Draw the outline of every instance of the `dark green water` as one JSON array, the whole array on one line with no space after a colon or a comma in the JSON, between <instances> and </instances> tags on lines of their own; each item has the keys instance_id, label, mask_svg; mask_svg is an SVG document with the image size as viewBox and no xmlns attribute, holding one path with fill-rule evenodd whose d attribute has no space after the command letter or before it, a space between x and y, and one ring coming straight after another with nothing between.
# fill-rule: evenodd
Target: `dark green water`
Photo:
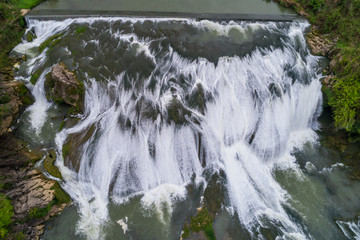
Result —
<instances>
[{"instance_id":1,"label":"dark green water","mask_svg":"<svg viewBox=\"0 0 360 240\"><path fill-rule=\"evenodd\" d=\"M195 0L154 0L150 1L142 0L104 0L100 1L96 0L50 0L41 4L34 9L31 14L37 14L42 15L43 13L50 14L77 14L90 13L95 14L100 11L103 12L142 12L146 14L150 12L175 13L211 14L243 14L284 15L294 15L293 11L284 8L271 1L259 0Z\"/></svg>"}]
</instances>

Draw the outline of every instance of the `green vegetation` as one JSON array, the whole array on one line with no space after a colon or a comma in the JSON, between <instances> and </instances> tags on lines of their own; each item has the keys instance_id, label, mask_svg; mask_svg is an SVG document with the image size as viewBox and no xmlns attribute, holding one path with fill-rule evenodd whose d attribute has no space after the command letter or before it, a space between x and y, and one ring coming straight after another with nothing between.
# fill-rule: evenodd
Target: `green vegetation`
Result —
<instances>
[{"instance_id":1,"label":"green vegetation","mask_svg":"<svg viewBox=\"0 0 360 240\"><path fill-rule=\"evenodd\" d=\"M25 85L26 84L23 83L19 84L17 88L19 95L20 96L24 96L29 93L29 91Z\"/></svg>"},{"instance_id":2,"label":"green vegetation","mask_svg":"<svg viewBox=\"0 0 360 240\"><path fill-rule=\"evenodd\" d=\"M42 52L46 47L50 46L50 47L54 46L60 41L61 41L62 34L57 34L52 36L47 39L42 43L40 45L38 48L39 52Z\"/></svg>"},{"instance_id":3,"label":"green vegetation","mask_svg":"<svg viewBox=\"0 0 360 240\"><path fill-rule=\"evenodd\" d=\"M21 38L24 32L24 19L20 13L20 9L15 6L0 1L0 69L3 68L8 67L12 65L11 59L9 59L8 54L21 40Z\"/></svg>"},{"instance_id":4,"label":"green vegetation","mask_svg":"<svg viewBox=\"0 0 360 240\"><path fill-rule=\"evenodd\" d=\"M14 211L13 213L13 208L10 202L6 197L5 195L0 193L0 238L1 238L5 237L8 231L8 227L12 221L11 220L12 215L13 217Z\"/></svg>"},{"instance_id":5,"label":"green vegetation","mask_svg":"<svg viewBox=\"0 0 360 240\"><path fill-rule=\"evenodd\" d=\"M37 5L44 1L45 0L9 0L10 3L21 9L31 9L35 7Z\"/></svg>"},{"instance_id":6,"label":"green vegetation","mask_svg":"<svg viewBox=\"0 0 360 240\"><path fill-rule=\"evenodd\" d=\"M37 81L41 74L41 71L40 70L36 70L35 72L31 74L30 82L34 85L35 85Z\"/></svg>"},{"instance_id":7,"label":"green vegetation","mask_svg":"<svg viewBox=\"0 0 360 240\"><path fill-rule=\"evenodd\" d=\"M86 32L87 28L83 26L81 26L77 28L75 32L75 33L80 34L84 34L82 33Z\"/></svg>"},{"instance_id":8,"label":"green vegetation","mask_svg":"<svg viewBox=\"0 0 360 240\"><path fill-rule=\"evenodd\" d=\"M283 5L287 7L292 7L296 12L308 14L309 22L316 26L319 33L324 35L330 40L336 41L336 46L329 52L328 57L332 59L333 63L330 70L335 76L333 83L329 86L324 86L323 90L326 102L325 105L331 107L336 127L344 129L349 133L359 135L360 133L360 50L359 46L360 38L360 0L341 0L335 1L313 0L277 0Z\"/></svg>"},{"instance_id":9,"label":"green vegetation","mask_svg":"<svg viewBox=\"0 0 360 240\"><path fill-rule=\"evenodd\" d=\"M22 240L26 239L26 234L25 236L24 232L20 231L21 232L17 232L14 236L14 239L17 240Z\"/></svg>"},{"instance_id":10,"label":"green vegetation","mask_svg":"<svg viewBox=\"0 0 360 240\"><path fill-rule=\"evenodd\" d=\"M30 210L28 215L29 219L34 219L41 218L45 216L46 216L51 209L54 204L54 201L51 201L46 207L42 208L35 207L30 209Z\"/></svg>"},{"instance_id":11,"label":"green vegetation","mask_svg":"<svg viewBox=\"0 0 360 240\"><path fill-rule=\"evenodd\" d=\"M8 103L11 99L8 93L4 93L0 95L0 104L4 104Z\"/></svg>"},{"instance_id":12,"label":"green vegetation","mask_svg":"<svg viewBox=\"0 0 360 240\"><path fill-rule=\"evenodd\" d=\"M69 203L71 200L70 196L64 191L63 191L58 182L56 182L51 189L55 191L54 195L55 195L56 202L54 202L58 205L60 205L64 203Z\"/></svg>"},{"instance_id":13,"label":"green vegetation","mask_svg":"<svg viewBox=\"0 0 360 240\"><path fill-rule=\"evenodd\" d=\"M55 151L51 151L51 152L47 154L46 158L44 160L44 167L47 172L51 175L57 178L62 179L62 176L58 168L54 165L56 158L56 156Z\"/></svg>"},{"instance_id":14,"label":"green vegetation","mask_svg":"<svg viewBox=\"0 0 360 240\"><path fill-rule=\"evenodd\" d=\"M186 224L184 225L182 237L184 239L190 236L191 231L193 232L197 232L204 231L206 235L206 237L210 240L214 240L216 239L212 224L214 220L214 219L209 213L206 207L204 207L199 210L197 214L197 215L191 218L190 225Z\"/></svg>"},{"instance_id":15,"label":"green vegetation","mask_svg":"<svg viewBox=\"0 0 360 240\"><path fill-rule=\"evenodd\" d=\"M62 150L62 154L64 159L69 155L72 142L73 141L68 141L68 142L64 144Z\"/></svg>"},{"instance_id":16,"label":"green vegetation","mask_svg":"<svg viewBox=\"0 0 360 240\"><path fill-rule=\"evenodd\" d=\"M26 37L26 39L28 42L32 42L36 36L32 31L28 31L25 37Z\"/></svg>"},{"instance_id":17,"label":"green vegetation","mask_svg":"<svg viewBox=\"0 0 360 240\"><path fill-rule=\"evenodd\" d=\"M59 127L59 131L62 131L65 126L66 122L66 120L63 120L60 125Z\"/></svg>"},{"instance_id":18,"label":"green vegetation","mask_svg":"<svg viewBox=\"0 0 360 240\"><path fill-rule=\"evenodd\" d=\"M320 33L329 35L333 39L338 37L336 49L339 53L335 56L336 62L333 71L336 76L333 86L329 90L330 95L328 104L332 108L336 127L345 129L349 132L360 134L360 51L359 47L360 37L360 0L341 0L343 1L332 2L324 4L318 12L313 18L312 23L319 27Z\"/></svg>"},{"instance_id":19,"label":"green vegetation","mask_svg":"<svg viewBox=\"0 0 360 240\"><path fill-rule=\"evenodd\" d=\"M27 88L24 83L20 83L20 81L17 87L17 91L19 95L21 101L26 105L31 105L34 101L31 94Z\"/></svg>"}]
</instances>

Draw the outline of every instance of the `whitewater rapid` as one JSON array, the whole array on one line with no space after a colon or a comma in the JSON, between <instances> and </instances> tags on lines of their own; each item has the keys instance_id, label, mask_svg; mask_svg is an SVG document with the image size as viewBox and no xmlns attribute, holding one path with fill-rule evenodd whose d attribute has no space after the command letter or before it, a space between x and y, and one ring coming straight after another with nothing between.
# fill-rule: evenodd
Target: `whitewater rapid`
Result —
<instances>
[{"instance_id":1,"label":"whitewater rapid","mask_svg":"<svg viewBox=\"0 0 360 240\"><path fill-rule=\"evenodd\" d=\"M27 64L29 68L28 74L41 67L43 71L33 90L37 102L28 109L34 129L39 133L51 103L46 100L43 88L45 76L54 64L73 58L73 68L81 73L79 77L85 84L85 109L76 124L59 132L56 137L57 161L64 178L62 185L76 203L81 217L77 225L77 231L88 239L105 239L104 227L109 219L108 203L122 204L137 195L141 195L144 208L156 206L160 213L165 203L171 215L172 204L187 197L186 186L195 174L197 183L205 183L204 171L216 172L222 169L226 175L226 186L229 203L224 207L237 216L253 238L259 238L259 226L265 226L270 222L277 227L280 235L285 239L311 239L304 226L293 220L285 209L289 196L274 178L273 170L279 168L298 168L293 154L294 149L301 149L304 143L316 141L317 118L320 114L322 102L320 76L317 72L317 58L309 53L304 37L304 31L309 25L305 22L280 23L268 22L218 22L181 19L111 18L79 18L60 21L29 20L29 30L35 32L37 37L33 42L20 44L15 50L24 53L39 46L48 37L61 33L63 39L56 54L49 47L39 55L34 54ZM76 160L79 166L73 166L71 161L63 158L63 145L76 135L81 135ZM85 26L89 34L81 39L73 33L76 26ZM21 78L29 82L29 76Z\"/></svg>"}]
</instances>

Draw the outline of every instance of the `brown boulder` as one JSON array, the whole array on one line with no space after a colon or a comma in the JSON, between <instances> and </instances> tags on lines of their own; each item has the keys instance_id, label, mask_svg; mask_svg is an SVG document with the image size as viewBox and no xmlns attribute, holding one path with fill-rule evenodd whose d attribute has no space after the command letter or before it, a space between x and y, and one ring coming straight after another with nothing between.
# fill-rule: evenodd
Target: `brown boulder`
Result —
<instances>
[{"instance_id":1,"label":"brown boulder","mask_svg":"<svg viewBox=\"0 0 360 240\"><path fill-rule=\"evenodd\" d=\"M16 81L2 81L4 76L0 74L0 136L8 131L13 121L19 116L21 111L23 110L25 106L33 103L33 98L31 94L23 83ZM6 75L10 78L12 76Z\"/></svg>"},{"instance_id":2,"label":"brown boulder","mask_svg":"<svg viewBox=\"0 0 360 240\"><path fill-rule=\"evenodd\" d=\"M330 40L325 37L327 36L322 35L317 32L316 28L312 26L311 29L310 33L307 34L307 42L310 47L311 51L312 54L317 55L327 56L330 52L332 52L335 46L335 42L331 41Z\"/></svg>"},{"instance_id":3,"label":"brown boulder","mask_svg":"<svg viewBox=\"0 0 360 240\"><path fill-rule=\"evenodd\" d=\"M54 101L60 103L64 103L74 107L81 112L83 108L83 103L84 89L83 84L78 80L73 72L69 71L63 63L61 63L55 66L54 66L51 72L50 76L47 80L47 86L51 87L50 97ZM46 89L49 91L50 89Z\"/></svg>"}]
</instances>

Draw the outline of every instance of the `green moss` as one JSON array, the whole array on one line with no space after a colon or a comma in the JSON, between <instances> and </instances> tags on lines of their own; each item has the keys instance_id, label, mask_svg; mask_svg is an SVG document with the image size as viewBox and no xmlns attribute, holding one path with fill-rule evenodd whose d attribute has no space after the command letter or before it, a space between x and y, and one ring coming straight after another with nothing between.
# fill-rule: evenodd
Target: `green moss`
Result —
<instances>
[{"instance_id":1,"label":"green moss","mask_svg":"<svg viewBox=\"0 0 360 240\"><path fill-rule=\"evenodd\" d=\"M79 113L80 113L80 109L78 103L76 107L75 106L71 106L68 110L68 115L75 115Z\"/></svg>"},{"instance_id":2,"label":"green moss","mask_svg":"<svg viewBox=\"0 0 360 240\"><path fill-rule=\"evenodd\" d=\"M45 0L9 0L9 2L21 9L31 9L40 3L44 1Z\"/></svg>"},{"instance_id":3,"label":"green moss","mask_svg":"<svg viewBox=\"0 0 360 240\"><path fill-rule=\"evenodd\" d=\"M8 93L3 93L5 94L0 95L0 104L4 104L8 103L11 99Z\"/></svg>"},{"instance_id":4,"label":"green moss","mask_svg":"<svg viewBox=\"0 0 360 240\"><path fill-rule=\"evenodd\" d=\"M29 212L28 217L30 220L33 219L41 218L46 216L51 209L54 204L54 201L51 201L46 207L42 208L35 207L30 209Z\"/></svg>"},{"instance_id":5,"label":"green moss","mask_svg":"<svg viewBox=\"0 0 360 240\"><path fill-rule=\"evenodd\" d=\"M0 68L12 66L13 64L12 60L8 56L9 52L19 43L21 42L21 39L24 32L23 18L20 13L20 11L17 7L10 4L4 3L2 0L0 3L0 61Z\"/></svg>"},{"instance_id":6,"label":"green moss","mask_svg":"<svg viewBox=\"0 0 360 240\"><path fill-rule=\"evenodd\" d=\"M25 240L26 238L26 234L25 236L24 232L20 231L21 232L17 232L14 236L14 239L17 240Z\"/></svg>"},{"instance_id":7,"label":"green moss","mask_svg":"<svg viewBox=\"0 0 360 240\"><path fill-rule=\"evenodd\" d=\"M55 35L54 35L45 40L38 48L39 52L41 52L47 47L50 45L50 46L54 46L55 45L60 41L63 34L57 34Z\"/></svg>"},{"instance_id":8,"label":"green moss","mask_svg":"<svg viewBox=\"0 0 360 240\"><path fill-rule=\"evenodd\" d=\"M40 70L36 70L35 72L31 74L30 82L34 85L35 85L37 81L41 74L41 71Z\"/></svg>"},{"instance_id":9,"label":"green moss","mask_svg":"<svg viewBox=\"0 0 360 240\"><path fill-rule=\"evenodd\" d=\"M64 126L65 126L66 122L67 121L63 120L60 125L59 127L59 131L63 130Z\"/></svg>"},{"instance_id":10,"label":"green moss","mask_svg":"<svg viewBox=\"0 0 360 240\"><path fill-rule=\"evenodd\" d=\"M62 152L64 160L68 155L69 155L71 146L71 141L68 142L63 145Z\"/></svg>"},{"instance_id":11,"label":"green moss","mask_svg":"<svg viewBox=\"0 0 360 240\"><path fill-rule=\"evenodd\" d=\"M75 31L75 33L80 34L84 34L82 33L86 32L87 28L83 26L78 27Z\"/></svg>"},{"instance_id":12,"label":"green moss","mask_svg":"<svg viewBox=\"0 0 360 240\"><path fill-rule=\"evenodd\" d=\"M62 176L58 168L54 165L56 158L55 150L48 153L48 154L44 160L44 167L47 172L51 175L57 178L62 179Z\"/></svg>"},{"instance_id":13,"label":"green moss","mask_svg":"<svg viewBox=\"0 0 360 240\"><path fill-rule=\"evenodd\" d=\"M25 85L26 84L22 83L18 85L17 90L18 90L19 96L25 96L29 91Z\"/></svg>"},{"instance_id":14,"label":"green moss","mask_svg":"<svg viewBox=\"0 0 360 240\"><path fill-rule=\"evenodd\" d=\"M11 110L9 106L7 105L9 104L4 104L0 105L0 116L6 116L10 114L11 112Z\"/></svg>"},{"instance_id":15,"label":"green moss","mask_svg":"<svg viewBox=\"0 0 360 240\"><path fill-rule=\"evenodd\" d=\"M185 238L190 236L190 232L197 232L204 231L206 235L209 240L214 240L216 239L212 224L213 224L214 219L209 213L206 207L203 207L197 214L197 215L191 218L190 225L185 224L183 231L182 237Z\"/></svg>"},{"instance_id":16,"label":"green moss","mask_svg":"<svg viewBox=\"0 0 360 240\"><path fill-rule=\"evenodd\" d=\"M31 98L27 96L22 96L24 97L21 97L22 104L23 103L26 105L30 105L34 103L34 100Z\"/></svg>"},{"instance_id":17,"label":"green moss","mask_svg":"<svg viewBox=\"0 0 360 240\"><path fill-rule=\"evenodd\" d=\"M33 33L32 31L28 31L25 37L27 38L25 39L29 42L32 42L35 37L36 37Z\"/></svg>"},{"instance_id":18,"label":"green moss","mask_svg":"<svg viewBox=\"0 0 360 240\"><path fill-rule=\"evenodd\" d=\"M186 223L183 229L183 232L181 236L184 240L185 239L190 236L190 234L191 232L189 227Z\"/></svg>"},{"instance_id":19,"label":"green moss","mask_svg":"<svg viewBox=\"0 0 360 240\"><path fill-rule=\"evenodd\" d=\"M8 227L12 221L11 220L12 215L13 217L14 211L13 213L13 208L10 202L6 197L4 194L0 193L0 238L1 238L5 237L8 231Z\"/></svg>"},{"instance_id":20,"label":"green moss","mask_svg":"<svg viewBox=\"0 0 360 240\"><path fill-rule=\"evenodd\" d=\"M70 196L64 191L62 189L59 183L57 182L56 182L51 189L55 191L54 193L57 205L60 205L64 203L69 203L71 200Z\"/></svg>"}]
</instances>

